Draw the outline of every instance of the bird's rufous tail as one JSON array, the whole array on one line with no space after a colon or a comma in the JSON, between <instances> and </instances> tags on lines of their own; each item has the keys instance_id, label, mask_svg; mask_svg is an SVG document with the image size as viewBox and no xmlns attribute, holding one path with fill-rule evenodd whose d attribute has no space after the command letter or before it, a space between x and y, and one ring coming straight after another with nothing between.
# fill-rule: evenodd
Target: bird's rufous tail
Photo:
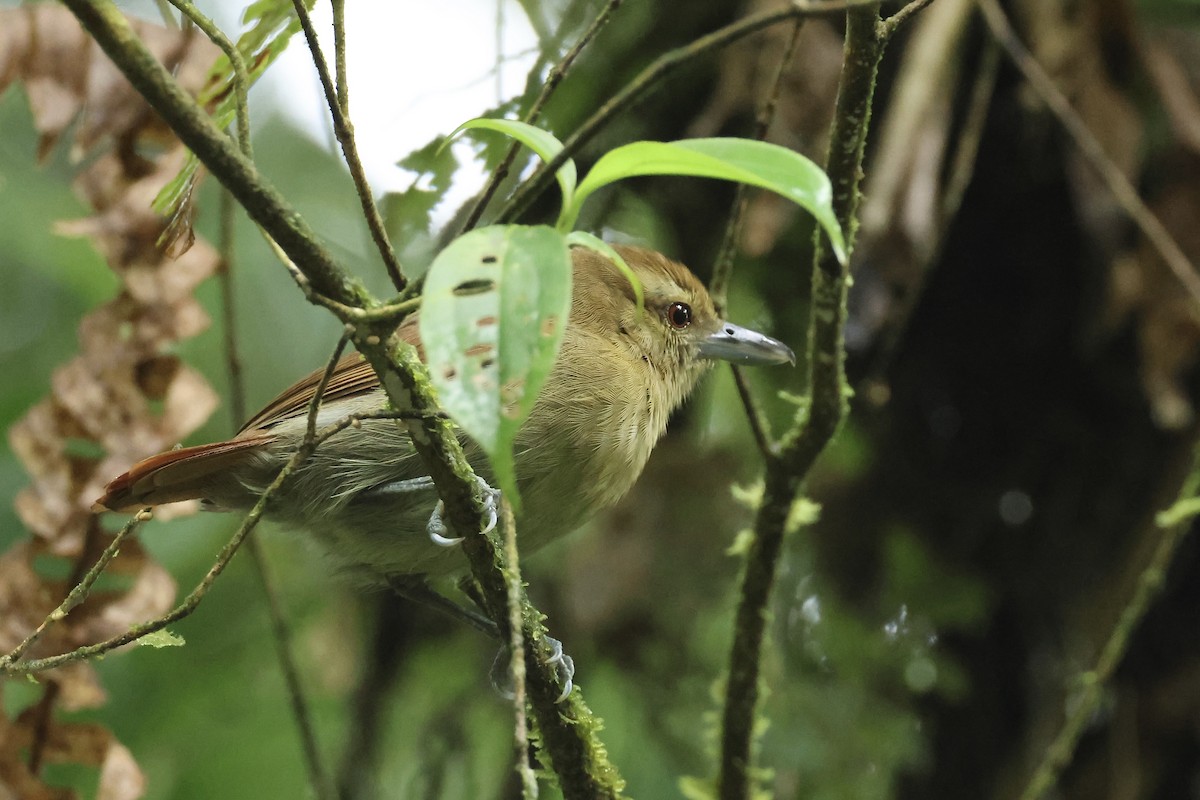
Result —
<instances>
[{"instance_id":1,"label":"bird's rufous tail","mask_svg":"<svg viewBox=\"0 0 1200 800\"><path fill-rule=\"evenodd\" d=\"M108 484L104 495L93 504L93 511L132 511L145 507L205 497L216 485L230 481L231 468L239 464L256 449L271 441L271 436L255 436L167 451L140 461Z\"/></svg>"}]
</instances>

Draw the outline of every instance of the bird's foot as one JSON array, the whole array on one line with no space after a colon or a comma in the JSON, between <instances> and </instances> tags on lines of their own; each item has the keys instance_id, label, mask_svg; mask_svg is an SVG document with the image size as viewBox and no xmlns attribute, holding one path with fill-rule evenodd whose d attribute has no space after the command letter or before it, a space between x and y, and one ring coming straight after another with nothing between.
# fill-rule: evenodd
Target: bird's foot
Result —
<instances>
[{"instance_id":1,"label":"bird's foot","mask_svg":"<svg viewBox=\"0 0 1200 800\"><path fill-rule=\"evenodd\" d=\"M546 665L555 667L558 680L562 685L562 689L555 702L560 703L570 696L573 689L573 677L575 673L574 659L565 653L561 641L549 636L543 636L543 643L550 651L550 655L542 660ZM511 680L510 664L511 658L509 647L503 646L498 653L492 667L491 678L495 690L508 700L515 696Z\"/></svg>"},{"instance_id":2,"label":"bird's foot","mask_svg":"<svg viewBox=\"0 0 1200 800\"><path fill-rule=\"evenodd\" d=\"M463 541L463 537L448 537L448 529L443 518L445 510L444 503L439 499L427 524L427 532L432 542L443 547L455 546ZM497 524L500 490L492 488L483 478L475 476L482 493L485 508L488 513L488 521L485 526L480 532L486 534L493 530Z\"/></svg>"}]
</instances>

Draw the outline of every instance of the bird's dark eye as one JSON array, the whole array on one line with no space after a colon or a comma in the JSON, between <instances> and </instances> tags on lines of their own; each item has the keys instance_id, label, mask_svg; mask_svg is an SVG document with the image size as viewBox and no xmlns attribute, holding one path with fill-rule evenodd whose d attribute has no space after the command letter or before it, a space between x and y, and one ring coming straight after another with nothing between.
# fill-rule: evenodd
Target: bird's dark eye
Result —
<instances>
[{"instance_id":1,"label":"bird's dark eye","mask_svg":"<svg viewBox=\"0 0 1200 800\"><path fill-rule=\"evenodd\" d=\"M669 324L676 329L682 329L688 327L692 321L692 310L688 304L680 302L675 302L670 305L667 310L666 317Z\"/></svg>"}]
</instances>

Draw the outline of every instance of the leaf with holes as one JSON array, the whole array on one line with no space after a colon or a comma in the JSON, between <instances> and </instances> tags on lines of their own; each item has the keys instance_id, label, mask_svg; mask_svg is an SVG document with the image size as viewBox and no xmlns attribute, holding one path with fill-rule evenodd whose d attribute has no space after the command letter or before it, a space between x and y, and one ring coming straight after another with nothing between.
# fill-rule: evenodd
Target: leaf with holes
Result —
<instances>
[{"instance_id":1,"label":"leaf with holes","mask_svg":"<svg viewBox=\"0 0 1200 800\"><path fill-rule=\"evenodd\" d=\"M548 226L490 226L467 233L450 244L432 263L425 285L419 324L431 376L442 406L490 457L498 487L519 508L513 461L513 443L519 427L530 411L559 350L570 309L572 266L565 238Z\"/></svg>"}]
</instances>

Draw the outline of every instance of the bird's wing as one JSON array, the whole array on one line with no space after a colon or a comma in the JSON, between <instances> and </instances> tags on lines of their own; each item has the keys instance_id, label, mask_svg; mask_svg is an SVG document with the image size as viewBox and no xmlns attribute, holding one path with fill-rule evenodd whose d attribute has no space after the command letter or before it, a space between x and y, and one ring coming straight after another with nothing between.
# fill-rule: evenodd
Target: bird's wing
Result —
<instances>
[{"instance_id":1,"label":"bird's wing","mask_svg":"<svg viewBox=\"0 0 1200 800\"><path fill-rule=\"evenodd\" d=\"M232 440L167 451L140 461L108 484L104 496L96 501L94 509L125 510L204 497L215 479L230 475L259 449L276 441L270 429L281 422L305 415L325 371L321 368L284 391L250 420ZM323 403L368 394L379 386L377 377L366 360L358 353L341 358L334 369L322 398ZM414 314L398 328L397 335L417 348L423 358Z\"/></svg>"},{"instance_id":2,"label":"bird's wing","mask_svg":"<svg viewBox=\"0 0 1200 800\"><path fill-rule=\"evenodd\" d=\"M325 370L321 369L313 372L283 391L244 425L239 433L239 437L256 432L268 430L279 423L307 413ZM378 377L360 353L352 353L340 359L335 366L322 397L322 404L370 393L379 387ZM398 337L417 348L419 356L424 360L424 351L420 342L415 315L411 315L396 331Z\"/></svg>"}]
</instances>

